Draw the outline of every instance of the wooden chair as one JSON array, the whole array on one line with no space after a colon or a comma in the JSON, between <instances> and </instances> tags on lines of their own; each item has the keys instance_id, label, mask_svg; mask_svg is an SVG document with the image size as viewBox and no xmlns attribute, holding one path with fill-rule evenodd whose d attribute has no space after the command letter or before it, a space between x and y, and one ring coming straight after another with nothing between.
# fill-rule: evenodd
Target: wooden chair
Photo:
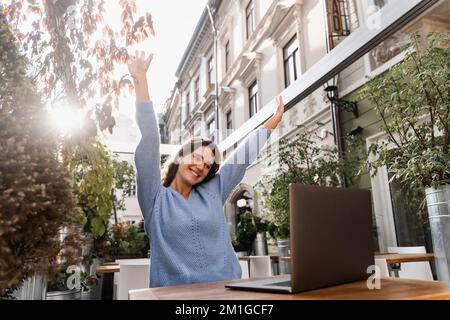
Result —
<instances>
[{"instance_id":1,"label":"wooden chair","mask_svg":"<svg viewBox=\"0 0 450 320\"><path fill-rule=\"evenodd\" d=\"M422 280L434 280L433 277L430 264L429 262L411 262L407 263L401 263L401 269L399 272L399 277L402 278ZM424 246L420 246L418 247L388 247L388 252L392 253L407 254L415 254L426 253L426 250Z\"/></svg>"},{"instance_id":2,"label":"wooden chair","mask_svg":"<svg viewBox=\"0 0 450 320\"><path fill-rule=\"evenodd\" d=\"M270 256L250 256L250 278L266 277L273 276L272 267Z\"/></svg>"},{"instance_id":3,"label":"wooden chair","mask_svg":"<svg viewBox=\"0 0 450 320\"><path fill-rule=\"evenodd\" d=\"M249 265L248 261L239 260L239 263L241 267L242 273L241 279L249 279Z\"/></svg>"},{"instance_id":4,"label":"wooden chair","mask_svg":"<svg viewBox=\"0 0 450 320\"><path fill-rule=\"evenodd\" d=\"M116 300L128 300L128 294L130 290L138 289L142 289L149 288L149 277L150 259L132 259L128 260L117 260L120 266L120 271L117 276Z\"/></svg>"}]
</instances>

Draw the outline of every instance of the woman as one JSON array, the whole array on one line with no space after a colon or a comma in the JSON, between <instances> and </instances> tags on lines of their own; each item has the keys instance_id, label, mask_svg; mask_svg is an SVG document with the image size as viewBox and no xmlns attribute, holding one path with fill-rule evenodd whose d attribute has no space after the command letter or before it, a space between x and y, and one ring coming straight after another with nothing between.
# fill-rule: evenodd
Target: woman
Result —
<instances>
[{"instance_id":1,"label":"woman","mask_svg":"<svg viewBox=\"0 0 450 320\"><path fill-rule=\"evenodd\" d=\"M241 279L241 269L230 241L223 206L230 192L242 179L249 164L253 162L273 129L277 127L283 116L284 106L281 97L277 98L278 107L274 116L262 128L252 132L222 166L219 171L220 154L216 145L207 139L193 139L183 146L176 156L166 167L161 180L160 166L159 137L157 122L148 90L146 74L152 59L152 54L147 59L142 52L128 61L128 68L135 81L136 95L136 117L142 136L135 155L137 171L138 199L145 221L145 228L151 240L151 257L150 286L155 287L224 280Z\"/></svg>"}]
</instances>

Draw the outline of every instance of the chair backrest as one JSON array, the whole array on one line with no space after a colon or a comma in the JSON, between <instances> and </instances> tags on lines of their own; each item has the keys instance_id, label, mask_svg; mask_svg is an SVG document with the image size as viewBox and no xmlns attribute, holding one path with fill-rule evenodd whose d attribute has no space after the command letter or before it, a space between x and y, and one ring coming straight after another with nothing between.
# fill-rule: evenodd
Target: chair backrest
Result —
<instances>
[{"instance_id":1,"label":"chair backrest","mask_svg":"<svg viewBox=\"0 0 450 320\"><path fill-rule=\"evenodd\" d=\"M150 259L130 259L128 260L116 260L120 266L120 271L117 278L117 291L116 300L128 300L128 291L135 289L142 289L149 288L149 277Z\"/></svg>"},{"instance_id":2,"label":"chair backrest","mask_svg":"<svg viewBox=\"0 0 450 320\"><path fill-rule=\"evenodd\" d=\"M270 256L250 256L250 278L264 277L268 277L273 275L272 270L272 266L270 258Z\"/></svg>"},{"instance_id":3,"label":"chair backrest","mask_svg":"<svg viewBox=\"0 0 450 320\"><path fill-rule=\"evenodd\" d=\"M242 273L241 279L249 279L249 262L244 260L239 260L239 263L241 267Z\"/></svg>"},{"instance_id":4,"label":"chair backrest","mask_svg":"<svg viewBox=\"0 0 450 320\"><path fill-rule=\"evenodd\" d=\"M378 258L375 257L375 265L379 267L380 271L380 277L385 278L390 277L388 267L386 259Z\"/></svg>"},{"instance_id":5,"label":"chair backrest","mask_svg":"<svg viewBox=\"0 0 450 320\"><path fill-rule=\"evenodd\" d=\"M411 262L407 263L401 263L401 269L399 272L399 277L402 278L424 280L433 280L433 276L429 262ZM426 253L426 250L424 246L420 246L416 247L388 247L388 253L411 254L417 254Z\"/></svg>"}]
</instances>

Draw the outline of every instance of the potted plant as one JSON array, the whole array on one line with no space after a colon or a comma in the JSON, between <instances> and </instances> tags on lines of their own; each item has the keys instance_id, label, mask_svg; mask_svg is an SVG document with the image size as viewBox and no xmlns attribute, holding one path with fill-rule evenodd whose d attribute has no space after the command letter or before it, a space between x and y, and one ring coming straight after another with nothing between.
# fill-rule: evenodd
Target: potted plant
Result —
<instances>
[{"instance_id":1,"label":"potted plant","mask_svg":"<svg viewBox=\"0 0 450 320\"><path fill-rule=\"evenodd\" d=\"M254 242L257 234L257 230L253 220L253 216L250 211L246 211L238 214L239 221L237 227L236 232L232 240L232 244L235 251L240 255L250 255L252 251Z\"/></svg>"},{"instance_id":2,"label":"potted plant","mask_svg":"<svg viewBox=\"0 0 450 320\"><path fill-rule=\"evenodd\" d=\"M269 230L269 223L259 216L254 216L254 223L256 230L256 237L254 243L254 249L255 255L260 256L267 255L268 253L267 235L266 235Z\"/></svg>"},{"instance_id":3,"label":"potted plant","mask_svg":"<svg viewBox=\"0 0 450 320\"><path fill-rule=\"evenodd\" d=\"M1 130L0 143L1 147L0 170L0 297L13 298L20 291L19 295L28 299L45 299L47 276L54 266L52 260L58 256L69 260L78 244L76 236L69 235L63 243L58 239L58 232L63 228L75 225L80 215L75 198L72 193L68 171L58 159L58 142L53 129L47 125L49 115L37 89L28 73L28 62L18 49L19 44L12 32L6 15L0 11L0 71L2 79L2 85L0 89L0 126Z\"/></svg>"},{"instance_id":4,"label":"potted plant","mask_svg":"<svg viewBox=\"0 0 450 320\"><path fill-rule=\"evenodd\" d=\"M441 280L449 280L450 240L450 221L443 217L450 215L450 99L449 95L450 77L450 35L446 34L429 34L426 39L418 34L412 35L404 60L386 73L370 81L361 91L361 97L366 97L376 108L383 122L382 131L386 132L386 140L370 146L370 152L376 158L371 164L374 175L378 168L386 165L393 178L414 188L425 190L428 207L429 220L436 260L437 277Z\"/></svg>"},{"instance_id":5,"label":"potted plant","mask_svg":"<svg viewBox=\"0 0 450 320\"><path fill-rule=\"evenodd\" d=\"M144 258L148 258L149 246L149 240L144 230L143 221L137 226L124 222L113 225L107 235L106 248L109 260L123 259Z\"/></svg>"},{"instance_id":6,"label":"potted plant","mask_svg":"<svg viewBox=\"0 0 450 320\"><path fill-rule=\"evenodd\" d=\"M268 231L271 237L276 239L280 257L290 255L289 248L290 223L289 218L289 184L296 183L309 185L330 186L336 187L344 185L349 186L355 185L359 176L358 172L363 169L366 157L363 146L362 140L356 137L352 137L347 140L347 152L340 158L335 148L322 150L317 143L316 130L306 131L304 130L291 140L284 139L280 140L279 152L272 156L271 161L277 159L280 167L273 173L263 176L256 186L257 191L261 200L262 215L268 222ZM283 273L283 267L280 263L280 273Z\"/></svg>"}]
</instances>

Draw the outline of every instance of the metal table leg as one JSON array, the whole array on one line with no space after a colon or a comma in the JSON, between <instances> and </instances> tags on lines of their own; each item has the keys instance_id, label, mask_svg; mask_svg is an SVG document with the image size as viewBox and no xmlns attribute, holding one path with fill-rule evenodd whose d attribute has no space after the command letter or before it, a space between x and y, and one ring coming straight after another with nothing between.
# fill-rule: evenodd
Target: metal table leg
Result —
<instances>
[{"instance_id":1,"label":"metal table leg","mask_svg":"<svg viewBox=\"0 0 450 320\"><path fill-rule=\"evenodd\" d=\"M114 280L114 273L107 273L102 275L103 279L102 284L102 290L101 299L104 300L113 300Z\"/></svg>"},{"instance_id":2,"label":"metal table leg","mask_svg":"<svg viewBox=\"0 0 450 320\"><path fill-rule=\"evenodd\" d=\"M388 266L389 272L392 277L399 278L399 272L401 269L401 265L400 263L397 263L393 264L388 264Z\"/></svg>"}]
</instances>

